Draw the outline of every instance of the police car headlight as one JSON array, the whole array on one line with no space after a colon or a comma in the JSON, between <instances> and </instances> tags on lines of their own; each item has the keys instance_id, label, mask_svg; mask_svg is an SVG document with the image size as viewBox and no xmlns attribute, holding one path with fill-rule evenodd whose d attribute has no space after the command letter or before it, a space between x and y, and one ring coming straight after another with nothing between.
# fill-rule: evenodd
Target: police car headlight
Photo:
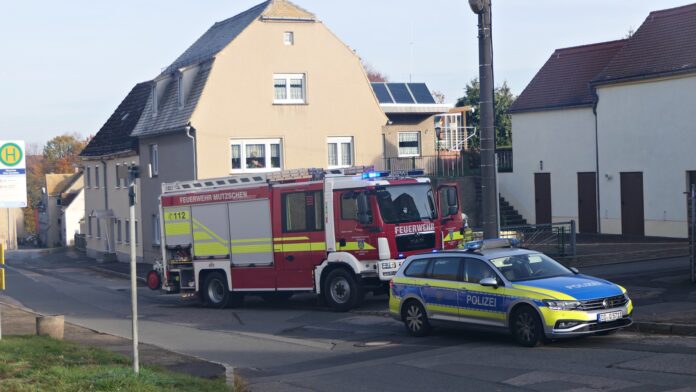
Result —
<instances>
[{"instance_id":1,"label":"police car headlight","mask_svg":"<svg viewBox=\"0 0 696 392\"><path fill-rule=\"evenodd\" d=\"M567 301L547 300L542 301L552 310L572 310L577 308L580 306L580 302L576 301Z\"/></svg>"}]
</instances>

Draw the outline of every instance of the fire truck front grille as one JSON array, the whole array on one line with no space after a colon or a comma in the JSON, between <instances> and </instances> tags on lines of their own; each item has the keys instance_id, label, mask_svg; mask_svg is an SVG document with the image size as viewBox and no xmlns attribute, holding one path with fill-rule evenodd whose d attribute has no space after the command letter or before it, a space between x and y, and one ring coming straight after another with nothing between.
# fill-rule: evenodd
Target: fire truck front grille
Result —
<instances>
[{"instance_id":1,"label":"fire truck front grille","mask_svg":"<svg viewBox=\"0 0 696 392\"><path fill-rule=\"evenodd\" d=\"M413 234L398 236L396 238L396 243L398 252L407 252L426 249L431 249L435 247L435 233L416 233L418 234Z\"/></svg>"}]
</instances>

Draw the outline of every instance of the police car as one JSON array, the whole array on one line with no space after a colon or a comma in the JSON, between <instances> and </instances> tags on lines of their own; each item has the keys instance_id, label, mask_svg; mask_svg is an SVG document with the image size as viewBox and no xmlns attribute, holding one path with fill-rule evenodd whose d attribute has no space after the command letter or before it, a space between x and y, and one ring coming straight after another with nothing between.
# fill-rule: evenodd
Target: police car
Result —
<instances>
[{"instance_id":1,"label":"police car","mask_svg":"<svg viewBox=\"0 0 696 392\"><path fill-rule=\"evenodd\" d=\"M392 316L403 321L410 335L423 336L429 333L433 322L452 322L507 331L511 333L519 344L532 347L546 340L595 334L608 334L632 324L632 302L623 287L604 280L580 274L576 268L567 268L544 254L535 251L517 248L517 240L497 239L468 242L465 249L416 255L407 258L391 283L389 307Z\"/></svg>"}]
</instances>

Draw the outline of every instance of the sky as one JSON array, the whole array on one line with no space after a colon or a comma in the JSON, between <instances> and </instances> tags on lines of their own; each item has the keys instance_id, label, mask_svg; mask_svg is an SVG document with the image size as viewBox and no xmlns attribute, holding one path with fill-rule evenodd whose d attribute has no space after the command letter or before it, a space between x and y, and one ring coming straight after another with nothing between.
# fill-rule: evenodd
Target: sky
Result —
<instances>
[{"instance_id":1,"label":"sky","mask_svg":"<svg viewBox=\"0 0 696 392\"><path fill-rule=\"evenodd\" d=\"M19 139L41 144L62 133L77 133L83 136L95 134L135 84L155 77L214 23L246 10L262 0L64 0L24 0L4 2L0 16L0 140ZM293 0L299 5L312 12L365 61L394 81L426 82L431 89L444 93L449 104L463 95L466 84L478 75L477 17L470 10L466 0ZM689 4L696 0L659 0L655 1L611 0L493 0L494 71L496 84L507 82L515 95L519 94L555 49L623 38L632 29L637 29L651 11Z\"/></svg>"}]
</instances>

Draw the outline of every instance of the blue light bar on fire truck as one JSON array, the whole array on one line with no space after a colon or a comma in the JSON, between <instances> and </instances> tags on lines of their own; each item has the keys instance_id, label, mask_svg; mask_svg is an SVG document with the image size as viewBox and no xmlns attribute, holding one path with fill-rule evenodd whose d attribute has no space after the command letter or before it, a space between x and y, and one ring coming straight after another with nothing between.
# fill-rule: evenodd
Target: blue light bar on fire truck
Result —
<instances>
[{"instance_id":1,"label":"blue light bar on fire truck","mask_svg":"<svg viewBox=\"0 0 696 392\"><path fill-rule=\"evenodd\" d=\"M389 177L390 173L389 171L370 171L362 174L362 179L373 179L378 178Z\"/></svg>"}]
</instances>

